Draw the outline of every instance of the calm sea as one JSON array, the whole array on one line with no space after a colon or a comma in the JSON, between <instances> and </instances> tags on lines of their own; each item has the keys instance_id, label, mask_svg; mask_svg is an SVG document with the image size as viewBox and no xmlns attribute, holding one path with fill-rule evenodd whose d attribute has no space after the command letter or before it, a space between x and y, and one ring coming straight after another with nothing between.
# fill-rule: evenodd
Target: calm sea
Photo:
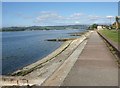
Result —
<instances>
[{"instance_id":1,"label":"calm sea","mask_svg":"<svg viewBox=\"0 0 120 88\"><path fill-rule=\"evenodd\" d=\"M27 65L32 64L32 63L37 61L41 59L49 54L59 47L62 43L63 42L55 42L45 41L46 39L57 38L64 38L73 37L68 34L69 33L78 32L82 32L86 30L84 29L76 29L72 30L57 30L41 31L29 31L13 32L3 32L2 35L2 74L5 75L6 75L15 71Z\"/></svg>"}]
</instances>

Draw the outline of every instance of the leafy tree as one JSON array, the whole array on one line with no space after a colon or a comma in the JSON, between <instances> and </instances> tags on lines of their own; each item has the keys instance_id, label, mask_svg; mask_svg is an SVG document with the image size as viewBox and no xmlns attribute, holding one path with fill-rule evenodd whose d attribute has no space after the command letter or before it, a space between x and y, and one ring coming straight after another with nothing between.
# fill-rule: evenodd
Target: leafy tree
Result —
<instances>
[{"instance_id":1,"label":"leafy tree","mask_svg":"<svg viewBox=\"0 0 120 88\"><path fill-rule=\"evenodd\" d=\"M99 25L95 24L91 24L93 25L89 26L88 30L92 30L97 29L97 26Z\"/></svg>"}]
</instances>

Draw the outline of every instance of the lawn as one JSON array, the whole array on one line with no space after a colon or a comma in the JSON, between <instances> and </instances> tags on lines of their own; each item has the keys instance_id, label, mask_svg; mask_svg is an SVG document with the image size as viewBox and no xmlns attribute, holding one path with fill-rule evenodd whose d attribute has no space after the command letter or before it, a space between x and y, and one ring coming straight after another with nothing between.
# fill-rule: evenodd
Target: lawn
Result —
<instances>
[{"instance_id":1,"label":"lawn","mask_svg":"<svg viewBox=\"0 0 120 88\"><path fill-rule=\"evenodd\" d=\"M120 38L118 42L118 34L120 36L120 34L117 33L119 32L115 30L100 30L99 32L106 36L108 38L117 43L119 42L120 44Z\"/></svg>"}]
</instances>

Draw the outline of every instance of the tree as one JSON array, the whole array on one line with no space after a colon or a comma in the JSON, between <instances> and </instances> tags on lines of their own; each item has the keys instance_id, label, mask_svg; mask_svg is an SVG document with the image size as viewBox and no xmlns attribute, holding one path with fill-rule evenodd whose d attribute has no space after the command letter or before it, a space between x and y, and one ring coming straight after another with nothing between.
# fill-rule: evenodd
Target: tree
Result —
<instances>
[{"instance_id":1,"label":"tree","mask_svg":"<svg viewBox=\"0 0 120 88\"><path fill-rule=\"evenodd\" d=\"M120 29L120 25L119 21L120 19L117 15L115 19L116 19L116 28L117 30Z\"/></svg>"},{"instance_id":2,"label":"tree","mask_svg":"<svg viewBox=\"0 0 120 88\"><path fill-rule=\"evenodd\" d=\"M97 28L98 25L97 24L93 24L93 28Z\"/></svg>"}]
</instances>

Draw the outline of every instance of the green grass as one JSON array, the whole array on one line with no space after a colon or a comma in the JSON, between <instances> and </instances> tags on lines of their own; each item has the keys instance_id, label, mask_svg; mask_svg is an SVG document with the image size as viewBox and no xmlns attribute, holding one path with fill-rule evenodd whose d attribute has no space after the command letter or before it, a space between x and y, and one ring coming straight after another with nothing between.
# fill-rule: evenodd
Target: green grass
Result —
<instances>
[{"instance_id":1,"label":"green grass","mask_svg":"<svg viewBox=\"0 0 120 88\"><path fill-rule=\"evenodd\" d=\"M114 30L100 30L99 32L106 36L108 38L117 43L119 42L120 44L120 40L118 40L118 31Z\"/></svg>"}]
</instances>

